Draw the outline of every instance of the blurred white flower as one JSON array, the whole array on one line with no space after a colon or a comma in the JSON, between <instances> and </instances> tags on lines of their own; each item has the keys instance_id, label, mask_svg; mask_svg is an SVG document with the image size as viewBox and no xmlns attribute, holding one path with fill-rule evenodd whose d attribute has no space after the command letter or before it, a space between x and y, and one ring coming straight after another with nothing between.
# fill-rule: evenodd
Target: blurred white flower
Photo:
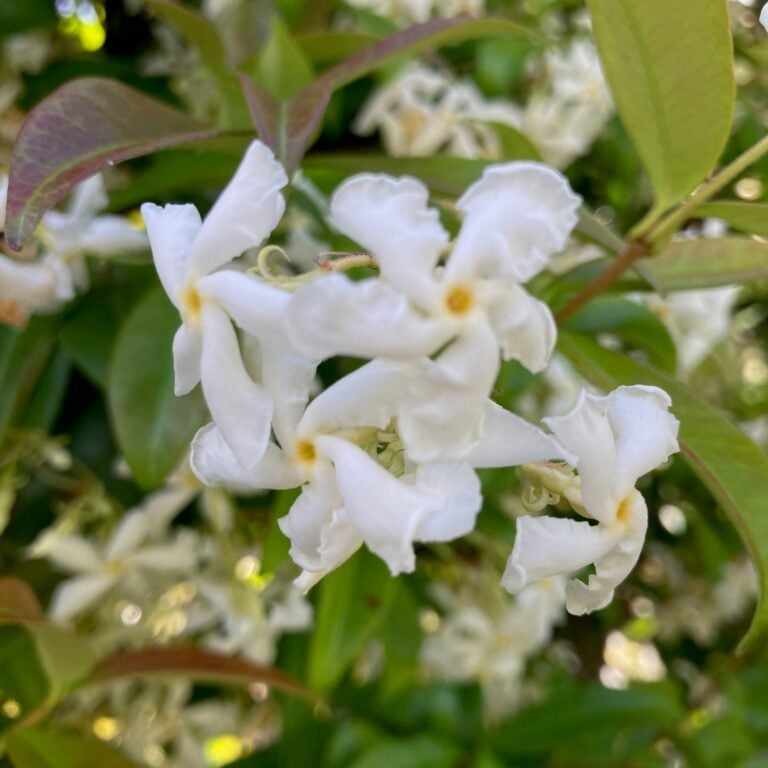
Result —
<instances>
[{"instance_id":1,"label":"blurred white flower","mask_svg":"<svg viewBox=\"0 0 768 768\"><path fill-rule=\"evenodd\" d=\"M567 415L545 420L559 442L577 457L575 465L579 472L568 497L577 512L595 523L544 516L518 518L516 541L501 583L514 594L530 583L559 574L572 574L592 564L596 569L586 582L571 580L567 588L567 608L570 613L581 614L604 607L612 598L615 587L625 579L638 560L647 529L647 509L643 496L633 487L640 477L658 466L679 449L677 441L678 420L668 412L671 402L666 392L654 387L621 387L604 398L584 393L574 409Z\"/></svg>"},{"instance_id":2,"label":"blurred white flower","mask_svg":"<svg viewBox=\"0 0 768 768\"><path fill-rule=\"evenodd\" d=\"M759 19L762 26L768 31L768 3L762 7Z\"/></svg>"},{"instance_id":3,"label":"blurred white flower","mask_svg":"<svg viewBox=\"0 0 768 768\"><path fill-rule=\"evenodd\" d=\"M413 63L376 91L363 108L352 127L356 133L366 136L380 130L385 150L392 156L429 156L442 151L461 157L497 158L500 153L499 140L488 122L495 122L512 126L520 126L520 110L505 102L486 100L473 83L465 82L459 83L440 71L419 63Z\"/></svg>"},{"instance_id":4,"label":"blurred white flower","mask_svg":"<svg viewBox=\"0 0 768 768\"><path fill-rule=\"evenodd\" d=\"M433 17L450 18L463 13L477 15L483 12L484 6L484 0L346 0L346 4L352 7L372 12L379 16L390 20L400 26L408 26L426 21Z\"/></svg>"}]
</instances>

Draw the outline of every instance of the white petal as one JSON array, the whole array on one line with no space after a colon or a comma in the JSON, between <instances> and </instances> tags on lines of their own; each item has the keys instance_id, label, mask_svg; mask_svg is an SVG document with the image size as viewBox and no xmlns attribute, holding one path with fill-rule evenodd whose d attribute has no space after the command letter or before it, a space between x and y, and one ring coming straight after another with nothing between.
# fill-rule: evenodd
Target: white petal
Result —
<instances>
[{"instance_id":1,"label":"white petal","mask_svg":"<svg viewBox=\"0 0 768 768\"><path fill-rule=\"evenodd\" d=\"M236 334L227 315L216 305L206 302L202 311L203 333L203 348L201 364L201 378L204 395L214 421L239 462L247 469L254 467L264 454L269 437L273 407L271 399L265 390L251 379L244 367Z\"/></svg>"},{"instance_id":2,"label":"white petal","mask_svg":"<svg viewBox=\"0 0 768 768\"><path fill-rule=\"evenodd\" d=\"M332 537L329 540L327 528L333 525L332 530L339 528L342 534L341 538L346 542L348 530L342 519L337 517L335 525L333 512L342 506L342 501L335 484L334 473L329 464L318 469L313 480L302 489L302 493L292 506L288 514L278 521L281 530L291 541L290 555L296 564L306 570L315 572L326 570L332 566L331 561L335 555L329 556L329 551L339 555L345 548L337 552Z\"/></svg>"},{"instance_id":3,"label":"white petal","mask_svg":"<svg viewBox=\"0 0 768 768\"><path fill-rule=\"evenodd\" d=\"M476 468L507 467L548 460L561 459L573 464L577 460L552 437L520 417L506 410L492 401L487 400L481 433L477 445L470 450L465 459L467 463Z\"/></svg>"},{"instance_id":4,"label":"white petal","mask_svg":"<svg viewBox=\"0 0 768 768\"><path fill-rule=\"evenodd\" d=\"M214 424L209 424L198 431L191 445L190 465L194 473L206 486L223 486L229 489L243 493L268 489L278 490L296 487L303 481L293 464L287 460L283 452L271 442L268 443L263 458L251 469L244 469Z\"/></svg>"},{"instance_id":5,"label":"white petal","mask_svg":"<svg viewBox=\"0 0 768 768\"><path fill-rule=\"evenodd\" d=\"M100 211L106 208L108 204L108 199L101 174L97 174L86 179L75 188L70 201L68 213L71 220L76 221L85 221L92 218Z\"/></svg>"},{"instance_id":6,"label":"white petal","mask_svg":"<svg viewBox=\"0 0 768 768\"><path fill-rule=\"evenodd\" d=\"M550 257L564 248L568 238L578 219L577 214L581 199L571 191L567 179L556 171L546 166L530 162L515 162L488 167L480 180L471 186L456 205L464 214L463 224L446 267L446 275L450 280L473 275L490 277L499 276L522 283L527 281L546 266Z\"/></svg>"},{"instance_id":7,"label":"white petal","mask_svg":"<svg viewBox=\"0 0 768 768\"><path fill-rule=\"evenodd\" d=\"M47 263L42 262L20 263L0 253L0 313L10 322L18 321L15 324L22 324L32 312L54 306L56 302L56 274Z\"/></svg>"},{"instance_id":8,"label":"white petal","mask_svg":"<svg viewBox=\"0 0 768 768\"><path fill-rule=\"evenodd\" d=\"M438 212L428 207L429 192L421 182L409 177L396 178L377 174L360 174L349 179L336 190L331 201L331 220L339 230L371 252L378 260L382 276L399 291L418 303L425 294L429 295L433 281L432 274L442 250L448 242L448 235L440 224Z\"/></svg>"},{"instance_id":9,"label":"white petal","mask_svg":"<svg viewBox=\"0 0 768 768\"><path fill-rule=\"evenodd\" d=\"M553 316L547 305L531 296L521 287L512 283L507 283L496 300L489 307L489 317L497 336L504 360L517 360L533 373L541 372L547 365L555 346L557 331Z\"/></svg>"},{"instance_id":10,"label":"white petal","mask_svg":"<svg viewBox=\"0 0 768 768\"><path fill-rule=\"evenodd\" d=\"M379 360L374 360L340 379L322 393L309 404L299 424L298 432L304 435L311 435L320 431L331 432L337 429L365 426L385 428L397 414L397 409L404 388L413 376L419 372L420 367Z\"/></svg>"},{"instance_id":11,"label":"white petal","mask_svg":"<svg viewBox=\"0 0 768 768\"><path fill-rule=\"evenodd\" d=\"M590 575L586 584L582 581L572 580L568 585L566 591L566 606L568 611L576 616L605 607L611 601L615 589L630 573L638 561L644 541L647 527L647 508L641 493L634 492L625 511L628 517L624 535L615 547L600 558L595 560L595 574Z\"/></svg>"},{"instance_id":12,"label":"white petal","mask_svg":"<svg viewBox=\"0 0 768 768\"><path fill-rule=\"evenodd\" d=\"M261 378L263 385L272 398L274 405L272 424L277 439L281 446L287 446L292 442L299 422L305 410L316 379L316 364L297 356L283 342L264 339L261 343Z\"/></svg>"},{"instance_id":13,"label":"white petal","mask_svg":"<svg viewBox=\"0 0 768 768\"><path fill-rule=\"evenodd\" d=\"M657 387L639 386L620 387L609 395L608 417L614 434L616 449L616 475L615 486L619 494L627 495L641 476L651 471L664 462L679 449L677 438L679 422L668 410L672 403L667 393Z\"/></svg>"},{"instance_id":14,"label":"white petal","mask_svg":"<svg viewBox=\"0 0 768 768\"><path fill-rule=\"evenodd\" d=\"M79 240L83 251L93 255L106 257L117 256L139 252L149 248L149 241L146 233L137 229L127 218L120 216L101 216L90 221L80 235Z\"/></svg>"},{"instance_id":15,"label":"white petal","mask_svg":"<svg viewBox=\"0 0 768 768\"><path fill-rule=\"evenodd\" d=\"M177 396L183 396L192 391L200 381L202 348L202 336L198 330L186 324L182 324L179 328L174 337L172 345L175 377L174 384L174 391Z\"/></svg>"},{"instance_id":16,"label":"white petal","mask_svg":"<svg viewBox=\"0 0 768 768\"><path fill-rule=\"evenodd\" d=\"M486 399L490 393L499 367L499 354L495 336L489 325L483 321L468 326L460 337L455 341L433 362L426 363L420 375L412 377L410 385L399 411L399 427L409 458L420 463L462 460L478 441L482 430Z\"/></svg>"},{"instance_id":17,"label":"white petal","mask_svg":"<svg viewBox=\"0 0 768 768\"><path fill-rule=\"evenodd\" d=\"M52 619L63 621L73 618L84 611L95 603L108 592L116 581L115 577L104 574L90 574L70 579L58 586L53 596L48 612Z\"/></svg>"},{"instance_id":18,"label":"white petal","mask_svg":"<svg viewBox=\"0 0 768 768\"><path fill-rule=\"evenodd\" d=\"M517 593L530 583L553 576L570 574L597 561L611 551L622 536L623 527L604 525L547 516L525 516L517 519L517 531L514 547L502 578L502 585L512 593Z\"/></svg>"},{"instance_id":19,"label":"white petal","mask_svg":"<svg viewBox=\"0 0 768 768\"><path fill-rule=\"evenodd\" d=\"M288 333L293 346L304 356L320 360L339 354L365 358L384 357L409 359L432 354L452 336L453 326L431 321L415 311L404 296L385 283L375 279L354 282L341 275L333 274L320 278L298 289L290 302L288 313Z\"/></svg>"},{"instance_id":20,"label":"white petal","mask_svg":"<svg viewBox=\"0 0 768 768\"><path fill-rule=\"evenodd\" d=\"M105 557L108 562L121 558L137 549L146 539L149 527L146 517L142 511L134 511L126 514L122 517L113 533L105 550Z\"/></svg>"},{"instance_id":21,"label":"white petal","mask_svg":"<svg viewBox=\"0 0 768 768\"><path fill-rule=\"evenodd\" d=\"M148 547L131 554L126 560L129 565L161 572L176 572L182 574L194 575L198 559L196 552L186 543L182 541L170 544Z\"/></svg>"},{"instance_id":22,"label":"white petal","mask_svg":"<svg viewBox=\"0 0 768 768\"><path fill-rule=\"evenodd\" d=\"M317 449L333 461L336 472L336 482L349 519L359 531L368 548L386 562L393 575L403 572L413 572L415 564L413 545L418 527L428 510L429 497L415 487L395 478L359 447L345 440L324 436L316 439Z\"/></svg>"},{"instance_id":23,"label":"white petal","mask_svg":"<svg viewBox=\"0 0 768 768\"><path fill-rule=\"evenodd\" d=\"M550 417L543 420L551 429L559 443L576 457L581 483L581 494L584 507L595 519L608 523L614 520L618 507L624 495L614 493L617 462L614 436L608 416L609 398L591 395L583 391L577 403L569 413L560 417Z\"/></svg>"},{"instance_id":24,"label":"white petal","mask_svg":"<svg viewBox=\"0 0 768 768\"><path fill-rule=\"evenodd\" d=\"M103 564L103 560L91 543L82 537L74 536L53 537L45 555L55 567L68 572L77 573L99 570Z\"/></svg>"},{"instance_id":25,"label":"white petal","mask_svg":"<svg viewBox=\"0 0 768 768\"><path fill-rule=\"evenodd\" d=\"M268 335L282 335L285 327L285 312L291 297L287 292L268 285L258 278L232 270L222 270L198 280L197 287L203 297L214 297L236 324L255 337L262 338Z\"/></svg>"},{"instance_id":26,"label":"white petal","mask_svg":"<svg viewBox=\"0 0 768 768\"><path fill-rule=\"evenodd\" d=\"M178 295L186 273L190 247L201 229L201 219L197 210L192 204L158 206L151 203L146 203L141 206L141 213L145 223L155 265L159 277L171 301L179 307Z\"/></svg>"},{"instance_id":27,"label":"white petal","mask_svg":"<svg viewBox=\"0 0 768 768\"><path fill-rule=\"evenodd\" d=\"M285 171L268 148L259 141L254 141L247 150L235 174L208 214L190 252L190 264L201 274L207 274L240 255L247 249L257 246L273 231L283 214L285 203L280 191L288 182Z\"/></svg>"},{"instance_id":28,"label":"white petal","mask_svg":"<svg viewBox=\"0 0 768 768\"><path fill-rule=\"evenodd\" d=\"M760 15L759 20L762 26L768 31L768 4L766 4L761 11Z\"/></svg>"}]
</instances>

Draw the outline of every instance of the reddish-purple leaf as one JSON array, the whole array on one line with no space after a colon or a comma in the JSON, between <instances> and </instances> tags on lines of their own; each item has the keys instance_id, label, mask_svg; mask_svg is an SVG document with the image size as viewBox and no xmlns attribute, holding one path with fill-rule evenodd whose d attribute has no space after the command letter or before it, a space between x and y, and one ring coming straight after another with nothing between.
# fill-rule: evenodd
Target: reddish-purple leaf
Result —
<instances>
[{"instance_id":1,"label":"reddish-purple leaf","mask_svg":"<svg viewBox=\"0 0 768 768\"><path fill-rule=\"evenodd\" d=\"M83 78L68 83L46 98L30 112L19 133L11 159L5 235L11 247L17 250L32 233L44 213L59 201L78 183L109 165L175 145L222 135L222 131L209 127L185 114L118 81L104 78Z\"/></svg>"},{"instance_id":2,"label":"reddish-purple leaf","mask_svg":"<svg viewBox=\"0 0 768 768\"><path fill-rule=\"evenodd\" d=\"M0 581L0 620L5 620L14 623L22 623L28 621L36 621L44 618L42 609L36 595L30 586L24 581L15 577L2 577Z\"/></svg>"},{"instance_id":3,"label":"reddish-purple leaf","mask_svg":"<svg viewBox=\"0 0 768 768\"><path fill-rule=\"evenodd\" d=\"M135 677L182 676L201 681L246 685L255 682L261 682L288 692L312 699L318 698L298 681L274 667L258 665L241 658L190 646L162 647L116 653L102 660L86 683L99 683Z\"/></svg>"}]
</instances>

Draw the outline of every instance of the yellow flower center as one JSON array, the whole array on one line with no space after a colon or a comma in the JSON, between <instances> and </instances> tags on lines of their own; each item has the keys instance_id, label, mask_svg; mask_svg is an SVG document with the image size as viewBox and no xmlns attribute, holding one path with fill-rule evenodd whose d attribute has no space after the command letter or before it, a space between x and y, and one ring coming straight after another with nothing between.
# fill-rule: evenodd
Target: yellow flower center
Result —
<instances>
[{"instance_id":1,"label":"yellow flower center","mask_svg":"<svg viewBox=\"0 0 768 768\"><path fill-rule=\"evenodd\" d=\"M314 444L309 440L303 439L298 442L296 446L296 456L299 461L305 463L312 463L316 458L316 450Z\"/></svg>"},{"instance_id":2,"label":"yellow flower center","mask_svg":"<svg viewBox=\"0 0 768 768\"><path fill-rule=\"evenodd\" d=\"M459 285L451 288L445 298L445 306L453 315L462 315L470 311L474 303L474 298L470 289L464 286Z\"/></svg>"},{"instance_id":3,"label":"yellow flower center","mask_svg":"<svg viewBox=\"0 0 768 768\"><path fill-rule=\"evenodd\" d=\"M182 314L187 322L195 323L199 323L203 301L197 289L193 284L183 289L181 297Z\"/></svg>"},{"instance_id":4,"label":"yellow flower center","mask_svg":"<svg viewBox=\"0 0 768 768\"><path fill-rule=\"evenodd\" d=\"M627 497L620 503L616 513L616 520L621 523L625 523L629 520L630 508L631 503L629 497Z\"/></svg>"}]
</instances>

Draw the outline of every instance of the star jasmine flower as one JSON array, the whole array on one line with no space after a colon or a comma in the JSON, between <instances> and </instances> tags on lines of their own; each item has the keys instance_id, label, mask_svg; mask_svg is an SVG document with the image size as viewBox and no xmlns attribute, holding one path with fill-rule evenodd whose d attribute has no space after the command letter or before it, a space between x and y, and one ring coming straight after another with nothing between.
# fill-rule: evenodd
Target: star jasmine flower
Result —
<instances>
[{"instance_id":1,"label":"star jasmine flower","mask_svg":"<svg viewBox=\"0 0 768 768\"><path fill-rule=\"evenodd\" d=\"M302 493L279 526L292 541L291 556L303 571L296 584L307 589L353 554L362 543L386 562L393 574L412 571L415 567L414 542L451 540L471 531L481 504L479 483L473 468L506 466L527 461L532 455L542 459L569 455L555 441L536 428L488 401L483 439L464 462L437 462L417 464L407 459L393 422L404 380L413 374L408 368L376 360L340 380L319 395L302 411L301 405L307 403L314 368L286 353L268 355L264 381L285 409L274 417L275 440L270 442L262 460L249 472L240 467L214 424L203 428L193 441L190 463L195 473L206 484L227 486L242 491L302 487Z\"/></svg>"},{"instance_id":2,"label":"star jasmine flower","mask_svg":"<svg viewBox=\"0 0 768 768\"><path fill-rule=\"evenodd\" d=\"M266 146L255 140L249 147L236 173L203 222L193 205L143 205L141 210L146 224L159 277L172 303L180 310L182 324L173 341L176 395L185 395L200 382L213 419L238 461L245 467L251 467L261 459L267 446L274 403L266 391L249 376L243 362L233 322L258 339L281 337L281 316L289 295L249 275L230 269L219 269L248 249L259 245L273 230L282 216L285 204L280 189L288 183L286 173Z\"/></svg>"},{"instance_id":3,"label":"star jasmine flower","mask_svg":"<svg viewBox=\"0 0 768 768\"><path fill-rule=\"evenodd\" d=\"M566 593L568 612L582 614L604 607L612 598L615 587L625 579L638 560L647 528L647 508L643 497L635 488L636 481L680 449L677 441L678 421L668 410L672 402L666 393L656 387L634 386L619 388L604 398L584 393L574 409L565 416L545 419L557 440L577 457L573 463L579 473L565 493L578 513L592 521L576 521L548 516L524 516L518 520L515 544L501 583L511 592L517 593L527 585L552 576L572 574L593 563L596 570L586 583L575 579L569 582Z\"/></svg>"},{"instance_id":4,"label":"star jasmine flower","mask_svg":"<svg viewBox=\"0 0 768 768\"><path fill-rule=\"evenodd\" d=\"M437 211L428 207L428 190L416 179L364 174L349 179L335 192L331 204L332 221L339 230L369 250L379 263L380 278L352 282L337 274L323 276L297 289L289 305L289 335L296 349L309 358L320 359L339 354L413 362L419 370L398 413L399 427L411 459L427 462L441 457L460 458L478 441L486 399L498 372L501 358L518 360L534 373L543 370L550 356L557 332L548 306L532 297L520 286L544 268L550 256L563 248L576 221L579 200L559 173L540 164L523 162L490 167L456 204L463 217L462 227L443 266L438 265L449 238L439 221ZM433 360L427 359L452 342Z\"/></svg>"}]
</instances>

